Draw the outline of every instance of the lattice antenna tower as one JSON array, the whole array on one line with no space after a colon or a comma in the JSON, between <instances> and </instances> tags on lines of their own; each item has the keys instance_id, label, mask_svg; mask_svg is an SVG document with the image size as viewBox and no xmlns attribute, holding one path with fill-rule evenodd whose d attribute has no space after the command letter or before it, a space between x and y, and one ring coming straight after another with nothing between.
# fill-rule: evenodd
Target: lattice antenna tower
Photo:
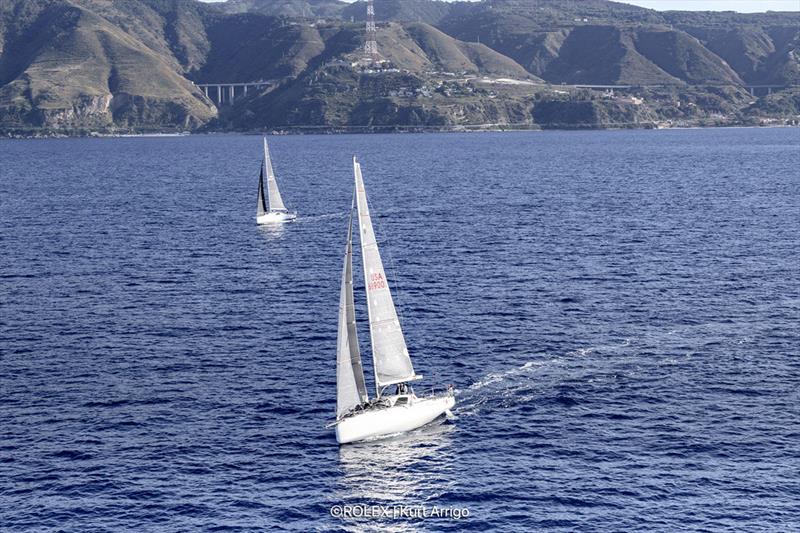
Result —
<instances>
[{"instance_id":1,"label":"lattice antenna tower","mask_svg":"<svg viewBox=\"0 0 800 533\"><path fill-rule=\"evenodd\" d=\"M376 38L377 32L375 21L375 16L373 0L367 0L367 9L366 32L364 50L366 57L373 62L378 61L379 56Z\"/></svg>"}]
</instances>

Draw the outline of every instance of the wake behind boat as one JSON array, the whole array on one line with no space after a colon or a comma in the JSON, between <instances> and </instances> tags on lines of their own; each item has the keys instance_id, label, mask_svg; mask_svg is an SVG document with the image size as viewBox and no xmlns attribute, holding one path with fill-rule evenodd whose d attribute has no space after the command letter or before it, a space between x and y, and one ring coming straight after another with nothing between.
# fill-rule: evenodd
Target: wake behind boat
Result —
<instances>
[{"instance_id":1,"label":"wake behind boat","mask_svg":"<svg viewBox=\"0 0 800 533\"><path fill-rule=\"evenodd\" d=\"M287 222L296 219L297 215L296 212L290 212L285 206L280 193L272 165L266 138L263 139L264 145L264 158L261 166L258 189L257 216L257 224L271 224ZM267 179L267 189L268 193L265 198L264 183L265 174Z\"/></svg>"},{"instance_id":2,"label":"wake behind boat","mask_svg":"<svg viewBox=\"0 0 800 533\"><path fill-rule=\"evenodd\" d=\"M413 430L434 420L454 406L455 399L451 388L445 394L420 397L415 395L409 383L421 379L414 371L386 277L371 221L360 165L354 157L355 199L359 219L360 237L372 350L376 397L370 400L366 388L356 328L352 267L352 222L354 206L351 206L340 294L339 324L337 343L337 418L335 424L337 441L342 444ZM392 386L397 387L392 395L385 392Z\"/></svg>"}]
</instances>

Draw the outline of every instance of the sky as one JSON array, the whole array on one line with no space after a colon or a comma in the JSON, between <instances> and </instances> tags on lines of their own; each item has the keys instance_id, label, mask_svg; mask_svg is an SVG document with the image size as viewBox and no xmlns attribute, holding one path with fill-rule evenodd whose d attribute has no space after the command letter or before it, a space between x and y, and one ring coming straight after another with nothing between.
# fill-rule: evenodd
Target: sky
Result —
<instances>
[{"instance_id":1,"label":"sky","mask_svg":"<svg viewBox=\"0 0 800 533\"><path fill-rule=\"evenodd\" d=\"M700 10L723 11L756 12L773 11L800 11L800 0L616 0L658 10ZM223 1L221 0L201 0L205 1Z\"/></svg>"},{"instance_id":2,"label":"sky","mask_svg":"<svg viewBox=\"0 0 800 533\"><path fill-rule=\"evenodd\" d=\"M700 10L723 11L756 12L771 11L800 11L800 0L621 0L628 3L659 10Z\"/></svg>"}]
</instances>

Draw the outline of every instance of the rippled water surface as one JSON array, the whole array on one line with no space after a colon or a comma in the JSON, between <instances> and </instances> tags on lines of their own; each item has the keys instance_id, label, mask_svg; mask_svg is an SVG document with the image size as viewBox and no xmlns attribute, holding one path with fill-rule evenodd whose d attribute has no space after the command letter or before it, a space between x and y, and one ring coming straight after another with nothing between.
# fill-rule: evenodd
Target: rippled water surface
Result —
<instances>
[{"instance_id":1,"label":"rippled water surface","mask_svg":"<svg viewBox=\"0 0 800 533\"><path fill-rule=\"evenodd\" d=\"M800 172L800 130L728 130L275 137L270 143L286 201L301 213L297 223L272 231L253 224L261 138L253 136L0 141L0 531L371 530L586 530L800 530ZM352 187L351 155L359 155L412 358L426 385L456 384L456 418L395 439L339 448L326 424L335 414L334 362L339 275ZM360 520L330 517L335 504L406 504L470 509L466 518ZM357 279L358 310L364 318L362 282ZM362 350L369 355L366 323L361 322Z\"/></svg>"}]
</instances>

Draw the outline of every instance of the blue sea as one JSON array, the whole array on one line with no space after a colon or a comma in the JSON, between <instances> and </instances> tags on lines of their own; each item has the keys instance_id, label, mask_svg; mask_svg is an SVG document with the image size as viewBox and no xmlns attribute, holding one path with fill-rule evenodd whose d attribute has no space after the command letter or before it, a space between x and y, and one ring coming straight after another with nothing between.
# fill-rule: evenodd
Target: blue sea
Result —
<instances>
[{"instance_id":1,"label":"blue sea","mask_svg":"<svg viewBox=\"0 0 800 533\"><path fill-rule=\"evenodd\" d=\"M242 135L0 141L0 531L276 531L800 531L800 129L712 129L706 130L284 136L269 139L285 202L300 213L297 222L278 229L257 227L254 220L262 138ZM425 375L416 392L453 383L457 392L454 417L396 438L340 447L326 424L335 417L335 346L340 278L353 179L351 158L361 160L377 232L416 371ZM362 279L356 278L359 330L368 382L372 376Z\"/></svg>"}]
</instances>

